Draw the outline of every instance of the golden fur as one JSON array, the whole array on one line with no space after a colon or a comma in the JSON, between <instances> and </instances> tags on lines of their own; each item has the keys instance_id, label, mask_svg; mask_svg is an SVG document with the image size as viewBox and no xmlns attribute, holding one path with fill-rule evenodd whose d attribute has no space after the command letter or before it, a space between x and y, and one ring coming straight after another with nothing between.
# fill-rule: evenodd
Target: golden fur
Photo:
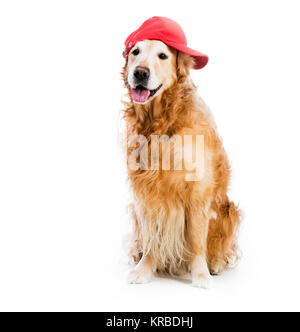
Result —
<instances>
[{"instance_id":1,"label":"golden fur","mask_svg":"<svg viewBox=\"0 0 300 332\"><path fill-rule=\"evenodd\" d=\"M131 212L134 225L132 246L130 254L139 266L135 276L136 282L144 282L150 279L151 271L159 271L174 274L186 273L191 270L193 279L208 278L206 270L199 265L206 265L206 261L211 274L217 274L230 267L234 264L238 256L236 237L240 221L240 213L237 207L229 199L227 195L230 173L230 166L210 113L197 95L196 88L190 79L189 72L193 65L193 58L168 47L169 53L172 57L169 62L173 77L171 84L158 95L145 104L135 104L132 100L129 92L129 102L125 103L124 117L127 124L128 139L134 135L144 135L149 141L149 156L151 152L150 135L183 135L188 134L204 136L205 159L205 173L201 180L193 182L185 180L186 170L179 171L149 170L132 170L128 167L128 174L134 197L134 202L131 206ZM129 53L122 74L126 87L130 90L128 79L128 72L131 61ZM147 58L143 60L143 65L147 65ZM147 47L153 46L149 40ZM128 154L133 149L128 147Z\"/></svg>"}]
</instances>

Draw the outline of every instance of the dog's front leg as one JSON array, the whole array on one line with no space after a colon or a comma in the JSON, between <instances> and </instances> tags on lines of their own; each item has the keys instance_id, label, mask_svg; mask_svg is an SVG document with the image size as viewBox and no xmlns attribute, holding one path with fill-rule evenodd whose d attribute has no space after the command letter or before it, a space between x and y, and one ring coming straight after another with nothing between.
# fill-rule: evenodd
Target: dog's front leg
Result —
<instances>
[{"instance_id":1,"label":"dog's front leg","mask_svg":"<svg viewBox=\"0 0 300 332\"><path fill-rule=\"evenodd\" d=\"M128 283L135 284L142 284L150 282L153 276L154 267L152 261L152 260L149 254L145 254L142 258L138 264L129 274L128 279Z\"/></svg>"},{"instance_id":2,"label":"dog's front leg","mask_svg":"<svg viewBox=\"0 0 300 332\"><path fill-rule=\"evenodd\" d=\"M196 211L189 213L188 224L188 231L191 250L192 251L191 270L192 280L193 286L203 288L210 288L212 285L212 278L209 272L206 257L206 245L208 229L209 221L205 208L201 211Z\"/></svg>"},{"instance_id":3,"label":"dog's front leg","mask_svg":"<svg viewBox=\"0 0 300 332\"><path fill-rule=\"evenodd\" d=\"M191 265L192 282L193 286L207 289L211 288L212 284L212 278L209 272L205 256L203 255L198 255L193 258Z\"/></svg>"}]
</instances>

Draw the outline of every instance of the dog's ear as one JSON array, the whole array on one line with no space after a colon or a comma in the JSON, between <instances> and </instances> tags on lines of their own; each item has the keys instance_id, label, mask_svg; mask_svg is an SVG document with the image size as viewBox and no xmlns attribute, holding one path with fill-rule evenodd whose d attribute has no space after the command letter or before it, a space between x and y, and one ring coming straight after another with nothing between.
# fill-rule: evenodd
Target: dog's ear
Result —
<instances>
[{"instance_id":1,"label":"dog's ear","mask_svg":"<svg viewBox=\"0 0 300 332\"><path fill-rule=\"evenodd\" d=\"M193 57L189 55L179 51L177 53L177 77L179 82L183 83L189 75L190 71L190 70L194 65L194 61Z\"/></svg>"},{"instance_id":2,"label":"dog's ear","mask_svg":"<svg viewBox=\"0 0 300 332\"><path fill-rule=\"evenodd\" d=\"M121 74L125 87L127 87L127 86L128 82L127 84L128 70L127 66L128 64L128 57L126 57L124 66L123 67Z\"/></svg>"}]
</instances>

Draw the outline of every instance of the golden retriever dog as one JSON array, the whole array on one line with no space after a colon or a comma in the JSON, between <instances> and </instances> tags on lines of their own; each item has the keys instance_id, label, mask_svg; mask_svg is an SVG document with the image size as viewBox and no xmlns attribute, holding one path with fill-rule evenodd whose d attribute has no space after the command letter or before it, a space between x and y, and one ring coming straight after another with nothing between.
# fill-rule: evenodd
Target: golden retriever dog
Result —
<instances>
[{"instance_id":1,"label":"golden retriever dog","mask_svg":"<svg viewBox=\"0 0 300 332\"><path fill-rule=\"evenodd\" d=\"M170 47L158 40L144 40L137 43L126 56L126 61L122 75L128 94L129 101L125 102L124 118L127 126L127 155L131 157L127 159L129 180L132 189L134 203L130 206L134 226L130 254L137 266L129 273L129 283L148 283L155 273L167 273L171 275L182 275L190 272L195 287L210 288L212 280L211 275L216 275L233 266L238 259L237 233L240 222L240 213L237 207L227 196L230 174L230 166L215 125L212 115L199 96L189 74L194 64L194 58ZM170 169L163 168L161 159L164 153L170 153L171 158ZM177 142L184 142L186 137L191 137L192 145L186 145L182 154ZM201 168L195 167L194 157L200 151ZM153 137L159 141L159 152L153 153ZM136 157L136 163L141 167L131 167L132 155ZM178 165L182 155L184 166L182 170ZM157 164L150 167L147 162L151 159ZM161 137L170 137L168 144Z\"/></svg>"}]
</instances>

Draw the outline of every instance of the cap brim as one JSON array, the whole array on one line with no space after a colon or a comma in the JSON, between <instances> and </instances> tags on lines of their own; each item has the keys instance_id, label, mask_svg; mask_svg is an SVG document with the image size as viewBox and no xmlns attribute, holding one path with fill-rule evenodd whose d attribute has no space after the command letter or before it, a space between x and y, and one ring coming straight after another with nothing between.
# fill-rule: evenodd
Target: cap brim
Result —
<instances>
[{"instance_id":1,"label":"cap brim","mask_svg":"<svg viewBox=\"0 0 300 332\"><path fill-rule=\"evenodd\" d=\"M205 67L208 62L209 58L208 56L202 53L187 47L188 46L183 45L179 45L171 43L168 43L168 45L186 54L188 54L192 56L194 58L195 62L194 69L200 69L204 67Z\"/></svg>"}]
</instances>

